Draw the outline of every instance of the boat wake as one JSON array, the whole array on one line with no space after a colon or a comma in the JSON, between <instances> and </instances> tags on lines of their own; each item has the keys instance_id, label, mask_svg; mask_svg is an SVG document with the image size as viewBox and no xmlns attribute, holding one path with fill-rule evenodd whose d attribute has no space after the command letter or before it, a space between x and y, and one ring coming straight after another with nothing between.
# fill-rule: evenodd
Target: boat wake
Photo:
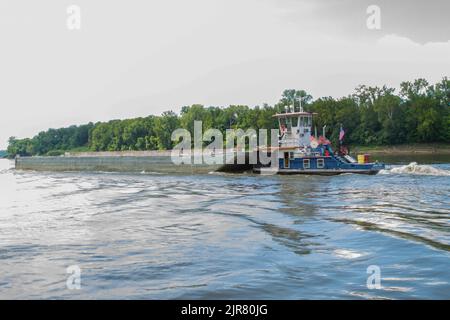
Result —
<instances>
[{"instance_id":1,"label":"boat wake","mask_svg":"<svg viewBox=\"0 0 450 320\"><path fill-rule=\"evenodd\" d=\"M404 166L394 167L390 169L382 170L378 174L409 174L419 175L442 176L450 176L450 171L438 168L428 165L420 165L414 162Z\"/></svg>"}]
</instances>

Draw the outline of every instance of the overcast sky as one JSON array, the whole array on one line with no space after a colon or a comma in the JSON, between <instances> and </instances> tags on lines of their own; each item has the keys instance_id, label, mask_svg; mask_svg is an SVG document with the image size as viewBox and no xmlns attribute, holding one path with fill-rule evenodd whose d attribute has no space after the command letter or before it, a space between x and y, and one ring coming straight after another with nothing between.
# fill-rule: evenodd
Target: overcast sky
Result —
<instances>
[{"instance_id":1,"label":"overcast sky","mask_svg":"<svg viewBox=\"0 0 450 320\"><path fill-rule=\"evenodd\" d=\"M349 94L358 84L398 86L401 81L424 77L433 83L450 74L450 0L417 1L407 0L193 0L132 0L122 1L100 0L1 0L0 5L0 148L6 148L8 136L30 137L42 130L76 124L158 114L166 110L179 111L182 106L197 103L222 106L234 104L260 105L265 102L272 104L278 100L282 91L287 88L305 89L316 98L323 96L339 97ZM372 3L381 8L381 30L371 30L366 27L367 8ZM81 8L81 30L67 29L67 8L72 4Z\"/></svg>"}]
</instances>

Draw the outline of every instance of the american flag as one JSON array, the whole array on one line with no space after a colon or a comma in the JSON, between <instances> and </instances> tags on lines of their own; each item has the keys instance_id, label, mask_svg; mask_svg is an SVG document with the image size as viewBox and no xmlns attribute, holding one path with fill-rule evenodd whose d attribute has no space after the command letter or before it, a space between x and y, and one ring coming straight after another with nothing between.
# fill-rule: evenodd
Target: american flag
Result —
<instances>
[{"instance_id":1,"label":"american flag","mask_svg":"<svg viewBox=\"0 0 450 320\"><path fill-rule=\"evenodd\" d=\"M345 132L342 127L341 127L339 135L339 141L342 141L344 137L345 133Z\"/></svg>"}]
</instances>

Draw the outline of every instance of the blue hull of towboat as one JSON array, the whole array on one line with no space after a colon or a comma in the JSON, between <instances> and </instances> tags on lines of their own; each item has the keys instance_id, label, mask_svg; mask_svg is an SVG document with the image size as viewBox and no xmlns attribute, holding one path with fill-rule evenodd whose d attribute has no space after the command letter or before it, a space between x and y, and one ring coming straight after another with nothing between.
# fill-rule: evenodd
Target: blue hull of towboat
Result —
<instances>
[{"instance_id":1,"label":"blue hull of towboat","mask_svg":"<svg viewBox=\"0 0 450 320\"><path fill-rule=\"evenodd\" d=\"M366 174L371 175L376 174L381 170L385 168L385 165L380 163L364 163L364 164L353 162L347 162L342 157L331 155L333 156L313 157L306 157L287 159L279 158L278 167L273 168L269 167L255 167L253 171L257 173L288 174L326 175L337 175L346 173L361 174Z\"/></svg>"}]
</instances>

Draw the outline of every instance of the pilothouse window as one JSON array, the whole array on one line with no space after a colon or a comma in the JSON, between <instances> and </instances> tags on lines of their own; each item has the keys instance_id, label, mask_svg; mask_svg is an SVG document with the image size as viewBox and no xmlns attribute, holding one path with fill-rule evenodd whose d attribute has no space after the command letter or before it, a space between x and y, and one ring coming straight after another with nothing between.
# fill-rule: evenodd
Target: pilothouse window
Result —
<instances>
[{"instance_id":1,"label":"pilothouse window","mask_svg":"<svg viewBox=\"0 0 450 320\"><path fill-rule=\"evenodd\" d=\"M311 126L311 117L308 116L304 118L304 126L307 127Z\"/></svg>"},{"instance_id":2,"label":"pilothouse window","mask_svg":"<svg viewBox=\"0 0 450 320\"><path fill-rule=\"evenodd\" d=\"M300 117L300 126L305 127L310 127L311 125L311 117L309 116L303 116L305 117Z\"/></svg>"},{"instance_id":3,"label":"pilothouse window","mask_svg":"<svg viewBox=\"0 0 450 320\"><path fill-rule=\"evenodd\" d=\"M286 118L279 118L279 128L282 134L284 134L285 133L287 129L286 124Z\"/></svg>"},{"instance_id":4,"label":"pilothouse window","mask_svg":"<svg viewBox=\"0 0 450 320\"><path fill-rule=\"evenodd\" d=\"M287 118L286 120L287 128L287 132L290 133L291 133L292 125L292 118Z\"/></svg>"}]
</instances>

